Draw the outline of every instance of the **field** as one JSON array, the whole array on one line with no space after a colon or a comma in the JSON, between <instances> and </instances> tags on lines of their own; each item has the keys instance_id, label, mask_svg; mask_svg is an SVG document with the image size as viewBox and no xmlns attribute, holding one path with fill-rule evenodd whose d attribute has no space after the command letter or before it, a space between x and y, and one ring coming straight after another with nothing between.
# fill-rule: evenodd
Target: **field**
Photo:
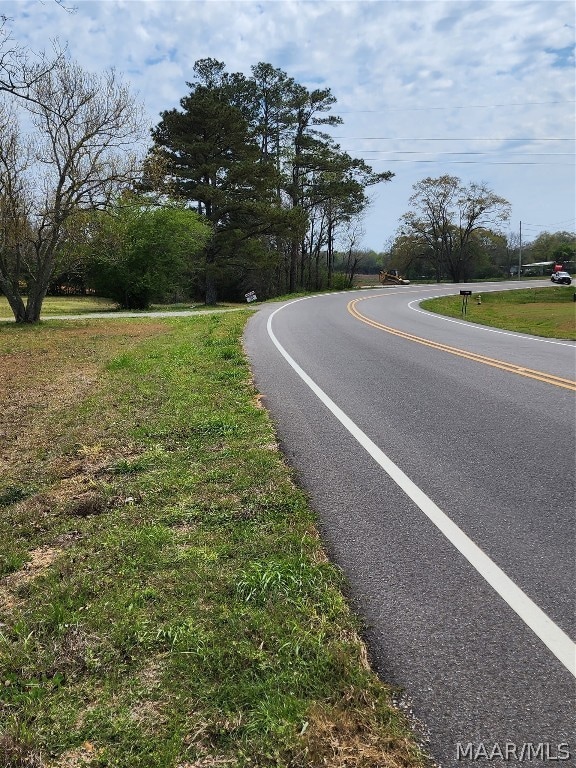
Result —
<instances>
[{"instance_id":1,"label":"field","mask_svg":"<svg viewBox=\"0 0 576 768\"><path fill-rule=\"evenodd\" d=\"M33 328L0 322L0 767L73 768L79 766L129 768L294 767L395 768L427 764L402 713L392 706L393 693L370 669L358 625L346 603L341 575L326 559L305 494L296 487L277 447L274 431L252 385L240 340L248 311L193 318L54 321Z\"/></svg>"}]
</instances>

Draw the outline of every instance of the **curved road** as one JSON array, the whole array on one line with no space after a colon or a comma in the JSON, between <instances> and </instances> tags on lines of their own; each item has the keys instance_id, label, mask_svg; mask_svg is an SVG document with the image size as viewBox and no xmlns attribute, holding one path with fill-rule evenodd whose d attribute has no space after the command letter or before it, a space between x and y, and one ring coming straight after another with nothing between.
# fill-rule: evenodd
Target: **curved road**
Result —
<instances>
[{"instance_id":1,"label":"curved road","mask_svg":"<svg viewBox=\"0 0 576 768\"><path fill-rule=\"evenodd\" d=\"M428 749L441 766L576 764L574 606L574 412L575 344L492 330L420 311L418 303L423 297L466 290L503 290L503 283L459 286L407 286L319 296L261 308L248 322L245 341L257 384L276 424L282 448L312 500L330 556L347 576L351 601L362 618L374 666L383 679L400 687L424 734L429 733Z\"/></svg>"}]
</instances>

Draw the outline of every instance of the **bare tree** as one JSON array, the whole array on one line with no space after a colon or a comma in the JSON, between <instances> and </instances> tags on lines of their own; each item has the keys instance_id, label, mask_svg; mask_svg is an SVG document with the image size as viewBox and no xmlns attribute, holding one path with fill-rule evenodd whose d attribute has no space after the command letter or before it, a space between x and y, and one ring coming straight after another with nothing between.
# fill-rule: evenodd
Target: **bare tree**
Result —
<instances>
[{"instance_id":1,"label":"bare tree","mask_svg":"<svg viewBox=\"0 0 576 768\"><path fill-rule=\"evenodd\" d=\"M11 30L11 24L13 20L4 14L0 14L0 93L7 93L25 100L30 100L34 99L33 90L34 86L42 75L54 67L56 63L64 58L65 52L55 40L52 44L53 52L50 57L44 52L32 53L24 46L16 41ZM55 0L56 4L64 10L71 13L75 9L66 7L61 0Z\"/></svg>"},{"instance_id":2,"label":"bare tree","mask_svg":"<svg viewBox=\"0 0 576 768\"><path fill-rule=\"evenodd\" d=\"M427 178L414 185L415 193L409 198L414 210L402 215L403 234L427 253L429 259L435 266L438 276L445 269L455 283L466 279L475 254L473 246L475 233L482 229L489 229L508 220L511 207L508 201L492 192L484 183L473 183L463 186L459 178L446 175L438 178Z\"/></svg>"},{"instance_id":3,"label":"bare tree","mask_svg":"<svg viewBox=\"0 0 576 768\"><path fill-rule=\"evenodd\" d=\"M353 286L355 276L364 256L364 252L358 249L358 244L364 236L365 232L362 226L362 221L353 220L346 223L345 229L341 235L341 239L344 244L345 250L345 259L344 264L349 287Z\"/></svg>"},{"instance_id":4,"label":"bare tree","mask_svg":"<svg viewBox=\"0 0 576 768\"><path fill-rule=\"evenodd\" d=\"M6 119L0 119L0 198L3 202L0 266L0 287L7 297L17 322L37 322L50 280L56 267L67 224L80 211L106 207L122 187L134 182L139 165L138 141L145 137L142 110L113 70L100 75L88 74L77 64L59 56L48 67L46 60L31 66L27 60L17 79L8 83L25 82L25 92L12 88L12 106L3 108ZM31 129L27 130L28 144L13 117L17 107ZM23 299L24 291L27 295L26 306Z\"/></svg>"},{"instance_id":5,"label":"bare tree","mask_svg":"<svg viewBox=\"0 0 576 768\"><path fill-rule=\"evenodd\" d=\"M31 154L30 147L23 143L15 112L1 104L0 109L0 289L6 296L16 319L24 319L25 307L20 291L24 270L23 265L28 260L24 250L29 247L32 234L29 227L30 216L30 197L27 193L27 176L31 163Z\"/></svg>"}]
</instances>

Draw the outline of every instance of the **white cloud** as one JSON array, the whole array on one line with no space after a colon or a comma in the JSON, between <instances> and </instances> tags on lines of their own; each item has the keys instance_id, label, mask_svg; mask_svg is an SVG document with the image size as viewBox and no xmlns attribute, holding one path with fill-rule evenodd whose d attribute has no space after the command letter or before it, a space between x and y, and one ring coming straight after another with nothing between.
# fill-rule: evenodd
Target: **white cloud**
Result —
<instances>
[{"instance_id":1,"label":"white cloud","mask_svg":"<svg viewBox=\"0 0 576 768\"><path fill-rule=\"evenodd\" d=\"M343 116L346 123L335 131L343 147L366 158L377 170L392 169L397 175L394 181L379 188L366 226L367 245L380 249L406 208L412 184L425 176L451 173L467 180L484 180L513 203L514 228L519 219L541 223L541 228L574 228L574 144L534 140L574 137L574 66L569 54L574 45L574 18L572 1L508 0L401 0L361 1L311 0L74 0L78 10L70 15L48 0L3 0L3 12L13 17L13 35L36 50L48 46L51 38L67 41L70 54L88 69L99 70L114 65L132 83L145 102L151 122L156 122L160 111L178 106L197 59L211 57L224 61L229 71L250 72L250 66L265 60L309 87L330 87L338 100L335 111ZM523 144L509 139L533 139ZM477 155L448 153L483 152Z\"/></svg>"}]
</instances>

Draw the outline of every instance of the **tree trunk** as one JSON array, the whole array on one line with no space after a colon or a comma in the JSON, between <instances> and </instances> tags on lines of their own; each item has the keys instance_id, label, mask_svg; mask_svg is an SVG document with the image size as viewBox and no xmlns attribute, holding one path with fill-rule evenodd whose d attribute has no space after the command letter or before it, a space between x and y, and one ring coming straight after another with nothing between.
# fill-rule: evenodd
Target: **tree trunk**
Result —
<instances>
[{"instance_id":1,"label":"tree trunk","mask_svg":"<svg viewBox=\"0 0 576 768\"><path fill-rule=\"evenodd\" d=\"M206 274L205 291L205 304L209 306L215 306L217 302L217 293L216 282L214 276L210 274Z\"/></svg>"},{"instance_id":2,"label":"tree trunk","mask_svg":"<svg viewBox=\"0 0 576 768\"><path fill-rule=\"evenodd\" d=\"M49 269L47 268L42 280L36 281L30 280L28 286L28 292L26 304L24 302L20 288L14 281L7 277L0 275L0 287L5 295L13 313L16 323L35 323L39 322L43 302L48 288L49 274Z\"/></svg>"},{"instance_id":3,"label":"tree trunk","mask_svg":"<svg viewBox=\"0 0 576 768\"><path fill-rule=\"evenodd\" d=\"M332 288L333 270L334 259L333 236L333 224L330 217L328 224L327 251L327 256L328 288Z\"/></svg>"},{"instance_id":4,"label":"tree trunk","mask_svg":"<svg viewBox=\"0 0 576 768\"><path fill-rule=\"evenodd\" d=\"M291 294L295 292L296 288L297 270L298 261L299 243L297 239L293 237L291 245L290 259L288 292Z\"/></svg>"},{"instance_id":5,"label":"tree trunk","mask_svg":"<svg viewBox=\"0 0 576 768\"><path fill-rule=\"evenodd\" d=\"M25 313L25 318L23 322L30 323L36 323L40 321L40 318L42 306L48 287L47 281L45 285L40 285L32 283L29 287Z\"/></svg>"},{"instance_id":6,"label":"tree trunk","mask_svg":"<svg viewBox=\"0 0 576 768\"><path fill-rule=\"evenodd\" d=\"M352 288L357 270L359 266L360 259L350 254L348 265L347 275L348 283L348 287Z\"/></svg>"},{"instance_id":7,"label":"tree trunk","mask_svg":"<svg viewBox=\"0 0 576 768\"><path fill-rule=\"evenodd\" d=\"M26 309L23 301L18 291L12 290L12 286L8 280L4 279L0 276L0 287L6 297L14 316L16 322L19 323L26 322Z\"/></svg>"}]
</instances>

